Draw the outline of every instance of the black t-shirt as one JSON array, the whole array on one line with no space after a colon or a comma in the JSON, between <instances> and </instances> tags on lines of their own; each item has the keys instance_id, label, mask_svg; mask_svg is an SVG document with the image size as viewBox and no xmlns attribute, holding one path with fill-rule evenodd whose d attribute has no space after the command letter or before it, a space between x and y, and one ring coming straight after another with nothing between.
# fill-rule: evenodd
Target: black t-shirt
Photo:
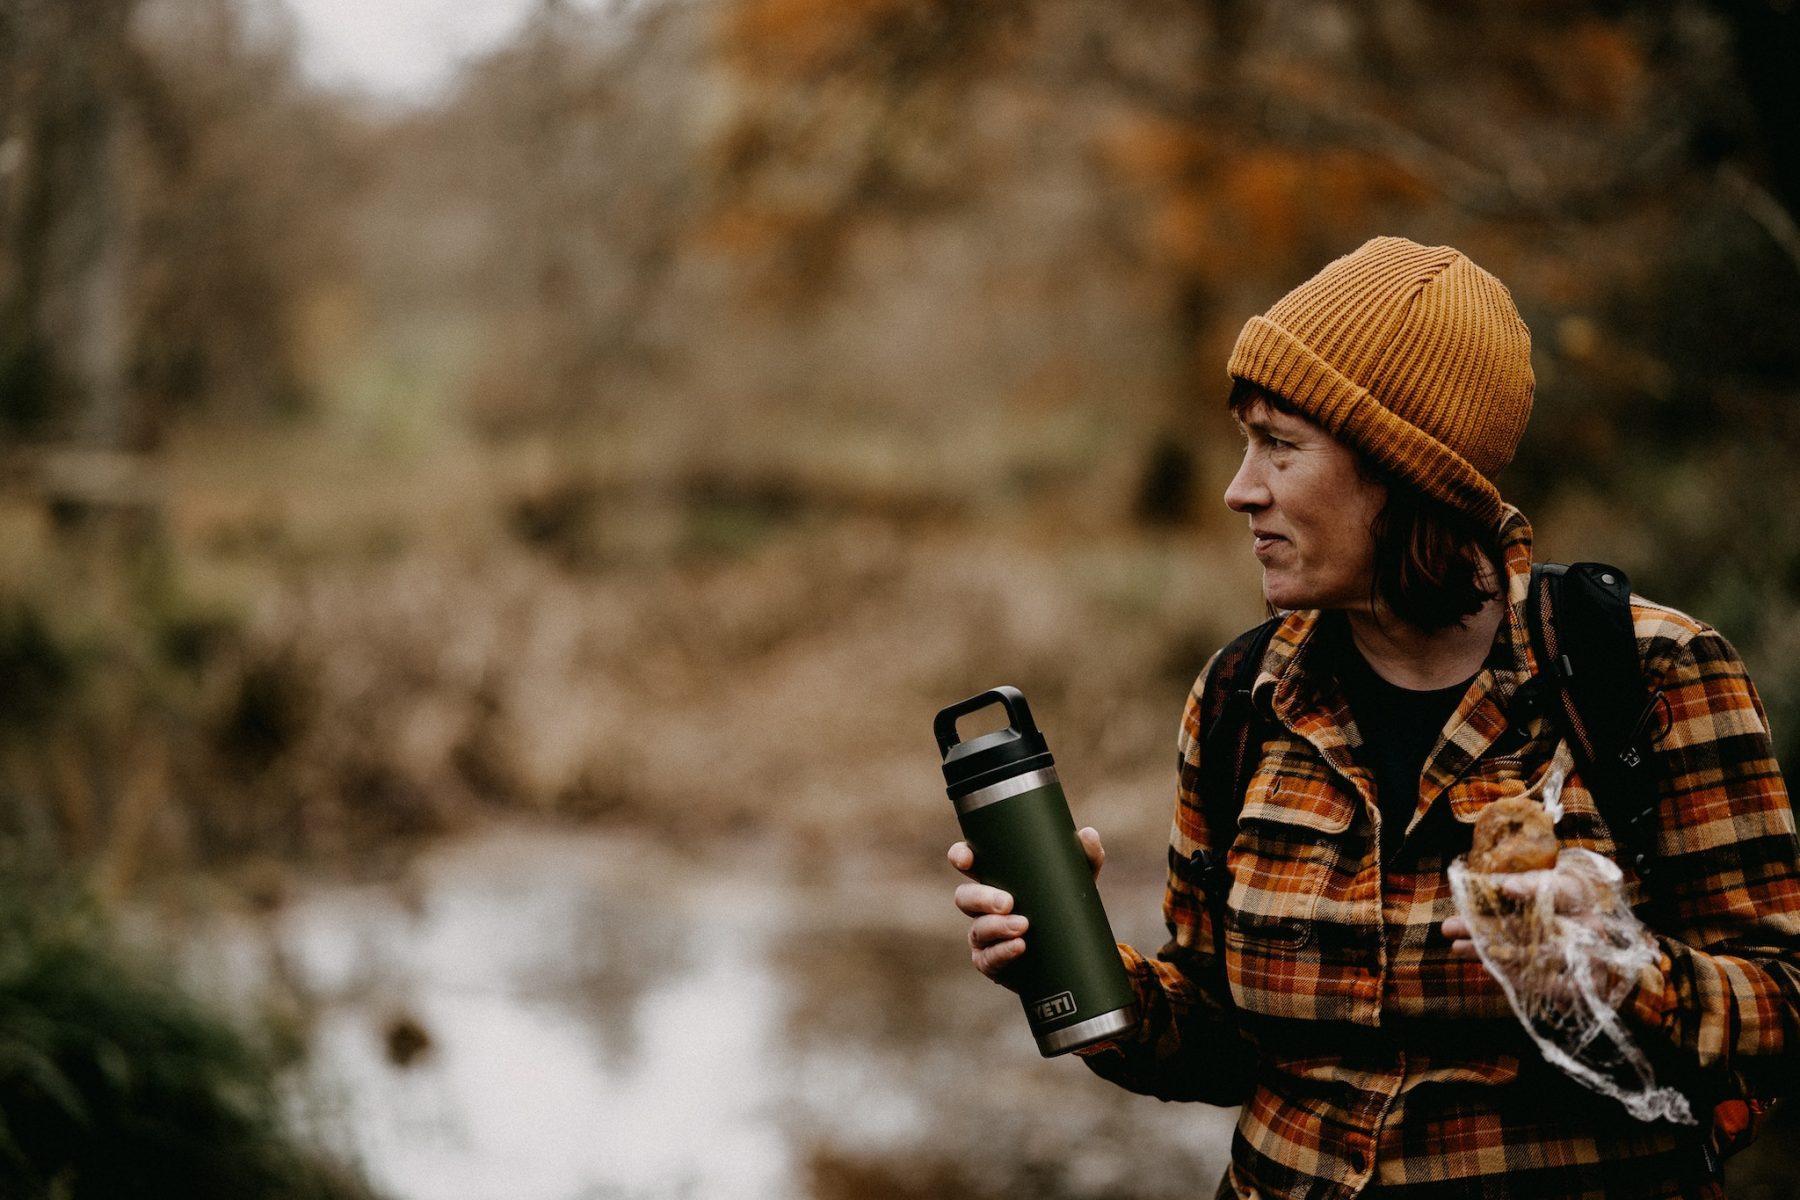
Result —
<instances>
[{"instance_id":1,"label":"black t-shirt","mask_svg":"<svg viewBox=\"0 0 1800 1200\"><path fill-rule=\"evenodd\" d=\"M1469 687L1470 679L1446 688L1419 691L1398 686L1379 676L1356 648L1345 623L1337 622L1335 656L1338 677L1363 741L1358 757L1375 775L1377 796L1382 816L1382 858L1390 859L1416 809L1423 766L1441 731Z\"/></svg>"}]
</instances>

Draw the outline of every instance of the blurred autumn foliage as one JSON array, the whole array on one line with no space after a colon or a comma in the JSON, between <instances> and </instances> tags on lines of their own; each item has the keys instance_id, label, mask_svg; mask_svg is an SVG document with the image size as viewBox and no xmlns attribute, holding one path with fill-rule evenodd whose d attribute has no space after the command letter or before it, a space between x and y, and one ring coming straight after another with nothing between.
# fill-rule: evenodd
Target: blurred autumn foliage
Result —
<instances>
[{"instance_id":1,"label":"blurred autumn foliage","mask_svg":"<svg viewBox=\"0 0 1800 1200\"><path fill-rule=\"evenodd\" d=\"M806 879L931 870L952 830L924 725L937 706L1005 680L1027 690L1089 819L1107 831L1113 886L1157 891L1178 706L1206 654L1260 613L1254 565L1219 497L1237 456L1221 365L1241 322L1329 260L1379 232L1457 245L1508 282L1534 334L1537 413L1501 489L1533 517L1544 556L1615 561L1648 593L1713 621L1746 653L1789 767L1800 761L1800 227L1800 12L1781 0L1141 0L541 0L510 43L467 64L446 95L384 108L306 82L289 20L272 0L0 0L0 830L28 856L69 862L109 897L170 866L232 870L271 905L295 859L383 871L419 839L496 812L631 826ZM985 1147L924 1167L865 1162L821 1142L816 1194L1018 1194L1019 1180L967 1174ZM1028 1170L1065 1170L1060 1144Z\"/></svg>"},{"instance_id":2,"label":"blurred autumn foliage","mask_svg":"<svg viewBox=\"0 0 1800 1200\"><path fill-rule=\"evenodd\" d=\"M915 719L951 694L1021 673L1121 789L1158 788L1171 710L1207 651L1256 613L1253 574L1216 499L1235 457L1219 367L1241 321L1323 263L1379 231L1456 244L1509 282L1535 334L1539 408L1504 490L1534 516L1547 555L1616 560L1650 593L1713 619L1747 652L1789 757L1800 747L1800 506L1789 503L1800 384L1800 131L1791 76L1800 20L1774 2L1502 3L1161 0L1117 7L1066 0L737 0L537 6L520 33L432 103L380 111L305 84L279 8L230 0L5 0L0 10L0 422L6 435L7 664L22 680L4 786L14 821L80 853L238 855L348 846L446 827L489 804L670 822L704 777L721 821L837 837L844 783L781 724L846 741L849 700L877 693L894 727L865 744L893 793L930 785ZM742 748L724 768L682 749L722 735ZM803 796L772 818L770 789Z\"/></svg>"}]
</instances>

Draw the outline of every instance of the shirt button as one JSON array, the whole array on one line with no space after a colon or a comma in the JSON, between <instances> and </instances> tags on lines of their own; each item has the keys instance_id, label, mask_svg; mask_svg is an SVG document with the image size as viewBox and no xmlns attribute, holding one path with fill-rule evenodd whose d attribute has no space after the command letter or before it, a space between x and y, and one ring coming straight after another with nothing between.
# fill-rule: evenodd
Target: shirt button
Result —
<instances>
[{"instance_id":1,"label":"shirt button","mask_svg":"<svg viewBox=\"0 0 1800 1200\"><path fill-rule=\"evenodd\" d=\"M1360 1174L1368 1168L1368 1159L1365 1151L1359 1148L1351 1148L1348 1153L1347 1158L1348 1165L1353 1173Z\"/></svg>"}]
</instances>

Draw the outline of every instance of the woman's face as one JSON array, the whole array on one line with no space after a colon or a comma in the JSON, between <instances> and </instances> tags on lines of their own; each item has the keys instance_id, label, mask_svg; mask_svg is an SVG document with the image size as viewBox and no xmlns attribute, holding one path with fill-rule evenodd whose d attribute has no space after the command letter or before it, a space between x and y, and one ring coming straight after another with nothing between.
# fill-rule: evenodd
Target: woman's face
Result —
<instances>
[{"instance_id":1,"label":"woman's face","mask_svg":"<svg viewBox=\"0 0 1800 1200\"><path fill-rule=\"evenodd\" d=\"M1386 500L1386 488L1361 476L1355 453L1309 420L1280 411L1259 398L1242 410L1238 421L1247 441L1243 461L1223 497L1231 510L1247 515L1254 540L1254 553L1264 569L1263 588L1266 600L1278 609L1368 609L1374 568L1372 524Z\"/></svg>"}]
</instances>

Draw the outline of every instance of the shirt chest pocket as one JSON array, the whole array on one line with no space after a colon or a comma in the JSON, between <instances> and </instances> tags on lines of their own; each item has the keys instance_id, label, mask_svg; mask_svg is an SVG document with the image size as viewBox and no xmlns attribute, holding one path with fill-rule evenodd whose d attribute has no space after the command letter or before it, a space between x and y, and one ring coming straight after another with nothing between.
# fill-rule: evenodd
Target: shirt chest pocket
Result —
<instances>
[{"instance_id":1,"label":"shirt chest pocket","mask_svg":"<svg viewBox=\"0 0 1800 1200\"><path fill-rule=\"evenodd\" d=\"M1232 881L1227 903L1227 938L1245 968L1274 951L1301 947L1314 937L1314 914L1319 897L1343 853L1343 837L1354 816L1353 802L1322 769L1305 764L1258 771L1251 779L1239 814L1237 833L1227 859Z\"/></svg>"}]
</instances>

